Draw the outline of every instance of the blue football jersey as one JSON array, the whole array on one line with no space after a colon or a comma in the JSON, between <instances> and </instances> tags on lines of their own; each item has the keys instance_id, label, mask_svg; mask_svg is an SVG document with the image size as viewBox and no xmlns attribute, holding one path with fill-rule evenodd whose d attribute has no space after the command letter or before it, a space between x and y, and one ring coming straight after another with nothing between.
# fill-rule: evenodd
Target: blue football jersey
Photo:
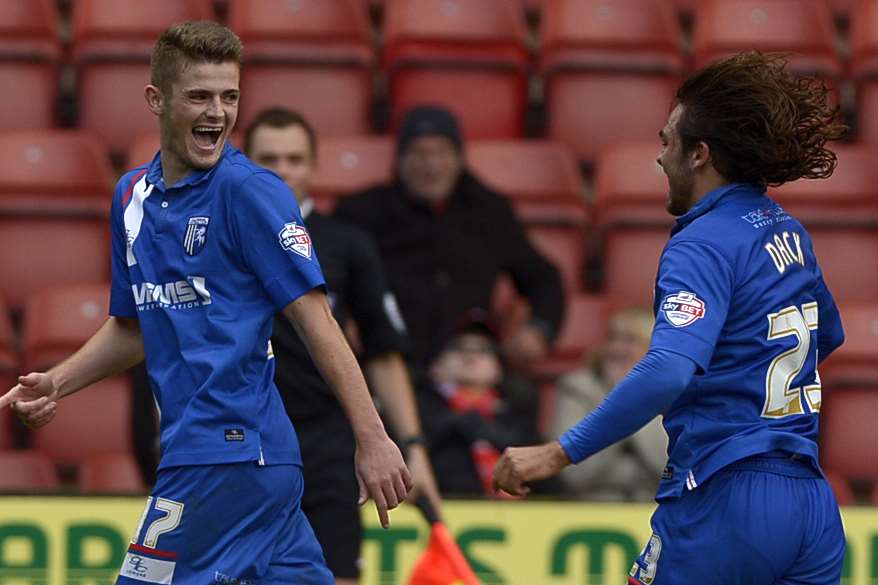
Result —
<instances>
[{"instance_id":1,"label":"blue football jersey","mask_svg":"<svg viewBox=\"0 0 878 585\"><path fill-rule=\"evenodd\" d=\"M684 487L691 490L729 463L757 453L779 450L805 455L817 466L817 432L822 390L816 364L822 359L844 340L837 307L823 280L808 232L760 189L752 185L732 184L712 191L678 219L660 259L655 294L656 321L651 346L679 353L693 360L699 369L692 382L664 414L664 425L669 437L669 459L656 499L680 496Z\"/></svg>"},{"instance_id":2,"label":"blue football jersey","mask_svg":"<svg viewBox=\"0 0 878 585\"><path fill-rule=\"evenodd\" d=\"M324 284L323 276L293 195L278 176L255 165L234 147L226 145L220 161L210 169L192 172L169 189L163 183L160 154L150 164L125 174L117 185L111 210L112 264L110 315L140 319L148 374L161 415L161 467L252 461L301 464L298 442L273 381L275 366L269 342L273 314L306 292Z\"/></svg>"}]
</instances>

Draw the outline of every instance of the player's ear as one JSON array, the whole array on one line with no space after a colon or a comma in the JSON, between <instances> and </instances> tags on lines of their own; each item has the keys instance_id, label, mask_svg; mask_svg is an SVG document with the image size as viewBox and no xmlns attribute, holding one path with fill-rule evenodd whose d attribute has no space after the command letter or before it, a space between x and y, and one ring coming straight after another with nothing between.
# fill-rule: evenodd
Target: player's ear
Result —
<instances>
[{"instance_id":1,"label":"player's ear","mask_svg":"<svg viewBox=\"0 0 878 585\"><path fill-rule=\"evenodd\" d=\"M161 115L165 109L164 97L160 89L152 84L148 84L145 88L144 93L145 98L150 111L156 115Z\"/></svg>"},{"instance_id":2,"label":"player's ear","mask_svg":"<svg viewBox=\"0 0 878 585\"><path fill-rule=\"evenodd\" d=\"M710 147L705 141L699 141L689 153L691 170L696 170L710 163L711 157L711 152Z\"/></svg>"}]
</instances>

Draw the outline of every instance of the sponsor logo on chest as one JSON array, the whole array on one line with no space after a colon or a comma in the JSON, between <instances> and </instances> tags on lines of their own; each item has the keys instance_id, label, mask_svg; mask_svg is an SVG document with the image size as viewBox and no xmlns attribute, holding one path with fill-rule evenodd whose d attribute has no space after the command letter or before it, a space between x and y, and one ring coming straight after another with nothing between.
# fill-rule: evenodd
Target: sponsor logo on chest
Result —
<instances>
[{"instance_id":1,"label":"sponsor logo on chest","mask_svg":"<svg viewBox=\"0 0 878 585\"><path fill-rule=\"evenodd\" d=\"M132 291L138 311L145 311L157 308L178 309L189 309L208 305L212 302L210 293L206 286L205 277L192 276L185 280L179 280L160 284L147 282L132 285Z\"/></svg>"}]
</instances>

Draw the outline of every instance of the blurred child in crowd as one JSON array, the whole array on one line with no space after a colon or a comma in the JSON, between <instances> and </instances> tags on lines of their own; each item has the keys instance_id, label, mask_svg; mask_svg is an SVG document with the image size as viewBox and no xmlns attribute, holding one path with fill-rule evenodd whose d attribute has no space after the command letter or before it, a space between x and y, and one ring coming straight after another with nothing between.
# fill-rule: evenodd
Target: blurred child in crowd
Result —
<instances>
[{"instance_id":1,"label":"blurred child in crowd","mask_svg":"<svg viewBox=\"0 0 878 585\"><path fill-rule=\"evenodd\" d=\"M496 329L483 310L472 310L459 321L455 332L431 364L428 377L418 384L418 400L421 419L435 475L442 493L463 496L494 495L491 479L493 467L504 448L528 443L538 439L536 428L537 396L533 388L522 389L508 382L504 374L504 365L500 354ZM534 485L535 491L551 491L551 484Z\"/></svg>"}]
</instances>

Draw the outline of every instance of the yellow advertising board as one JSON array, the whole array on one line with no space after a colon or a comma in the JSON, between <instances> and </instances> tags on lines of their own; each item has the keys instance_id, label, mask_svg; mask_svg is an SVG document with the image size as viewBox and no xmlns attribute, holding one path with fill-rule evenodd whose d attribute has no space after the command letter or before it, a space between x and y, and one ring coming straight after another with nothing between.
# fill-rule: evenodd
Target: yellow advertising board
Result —
<instances>
[{"instance_id":1,"label":"yellow advertising board","mask_svg":"<svg viewBox=\"0 0 878 585\"><path fill-rule=\"evenodd\" d=\"M649 537L648 520L654 506L527 501L523 502L447 502L445 512L448 525L485 585L623 585L633 559ZM140 518L146 498L14 497L1 497L0 502L0 585L112 585L131 535ZM367 527L364 548L363 585L404 585L413 563L426 544L428 529L415 510L407 506L393 512L391 529L380 529L373 507L363 508ZM843 585L878 585L878 508L848 508L843 510L849 546Z\"/></svg>"}]
</instances>

